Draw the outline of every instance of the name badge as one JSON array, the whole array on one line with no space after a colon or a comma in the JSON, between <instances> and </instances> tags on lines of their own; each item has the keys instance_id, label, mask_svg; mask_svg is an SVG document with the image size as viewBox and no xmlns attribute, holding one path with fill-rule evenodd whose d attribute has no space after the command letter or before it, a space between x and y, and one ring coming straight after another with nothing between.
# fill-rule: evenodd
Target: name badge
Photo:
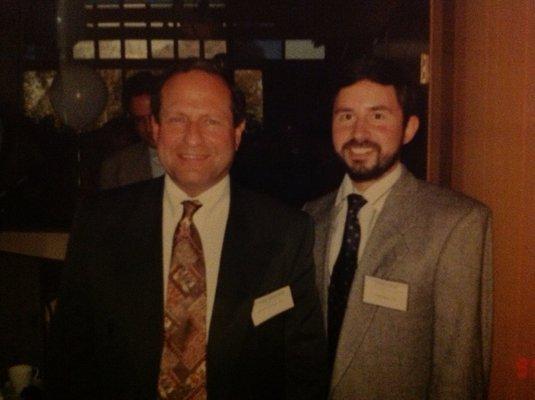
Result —
<instances>
[{"instance_id":1,"label":"name badge","mask_svg":"<svg viewBox=\"0 0 535 400\"><path fill-rule=\"evenodd\" d=\"M294 302L292 296L290 286L286 286L261 297L255 299L251 316L254 326L258 326L269 319L277 315L294 307Z\"/></svg>"},{"instance_id":2,"label":"name badge","mask_svg":"<svg viewBox=\"0 0 535 400\"><path fill-rule=\"evenodd\" d=\"M401 311L407 311L408 295L409 286L405 283L390 281L370 276L365 276L363 298L363 302L374 305L376 305Z\"/></svg>"}]
</instances>

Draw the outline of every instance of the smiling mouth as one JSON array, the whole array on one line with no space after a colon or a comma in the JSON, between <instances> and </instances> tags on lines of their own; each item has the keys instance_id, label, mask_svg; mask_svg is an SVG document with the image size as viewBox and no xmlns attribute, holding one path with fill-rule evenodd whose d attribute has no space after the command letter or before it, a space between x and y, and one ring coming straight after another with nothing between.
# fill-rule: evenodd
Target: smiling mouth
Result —
<instances>
[{"instance_id":1,"label":"smiling mouth","mask_svg":"<svg viewBox=\"0 0 535 400\"><path fill-rule=\"evenodd\" d=\"M351 155L360 156L366 155L372 153L375 149L371 147L350 147L347 149Z\"/></svg>"},{"instance_id":2,"label":"smiling mouth","mask_svg":"<svg viewBox=\"0 0 535 400\"><path fill-rule=\"evenodd\" d=\"M353 139L343 144L343 149L350 158L356 161L366 158L374 153L380 153L380 148L377 144L373 142L368 140L364 141L358 141Z\"/></svg>"},{"instance_id":3,"label":"smiling mouth","mask_svg":"<svg viewBox=\"0 0 535 400\"><path fill-rule=\"evenodd\" d=\"M196 161L203 160L209 157L207 156L209 155L201 154L180 154L179 157L180 158L187 161Z\"/></svg>"}]
</instances>

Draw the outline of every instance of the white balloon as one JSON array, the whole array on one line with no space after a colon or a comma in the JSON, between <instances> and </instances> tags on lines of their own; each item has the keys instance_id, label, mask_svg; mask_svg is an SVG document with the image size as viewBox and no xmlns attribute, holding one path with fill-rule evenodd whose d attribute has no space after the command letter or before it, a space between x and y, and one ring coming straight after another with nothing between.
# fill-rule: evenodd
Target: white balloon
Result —
<instances>
[{"instance_id":1,"label":"white balloon","mask_svg":"<svg viewBox=\"0 0 535 400\"><path fill-rule=\"evenodd\" d=\"M54 79L49 92L50 99L55 111L63 122L68 126L80 131L97 120L106 105L108 94L107 88L102 78L97 72L86 66L80 65L65 65Z\"/></svg>"}]
</instances>

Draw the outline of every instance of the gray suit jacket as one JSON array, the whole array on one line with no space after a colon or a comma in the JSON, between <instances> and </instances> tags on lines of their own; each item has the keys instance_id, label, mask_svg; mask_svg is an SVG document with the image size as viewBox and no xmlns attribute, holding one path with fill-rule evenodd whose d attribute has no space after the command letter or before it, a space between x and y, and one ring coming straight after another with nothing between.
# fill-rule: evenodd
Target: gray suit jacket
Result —
<instances>
[{"instance_id":1,"label":"gray suit jacket","mask_svg":"<svg viewBox=\"0 0 535 400\"><path fill-rule=\"evenodd\" d=\"M341 332L331 383L330 399L341 399L447 399L452 400L484 398L488 381L490 365L492 286L490 226L490 212L485 206L460 194L420 181L404 169L401 177L394 186L374 227L358 266L349 296L347 309ZM326 260L336 193L334 192L304 206L316 222L315 260L317 267L317 281L324 310L326 312L329 272ZM409 284L407 311L401 311L362 302L365 276Z\"/></svg>"},{"instance_id":2,"label":"gray suit jacket","mask_svg":"<svg viewBox=\"0 0 535 400\"><path fill-rule=\"evenodd\" d=\"M139 142L128 146L114 153L108 158L104 162L101 169L100 184L101 189L107 189L127 185L136 182L146 180L152 178L152 174L150 162L150 155L148 147L145 142Z\"/></svg>"}]
</instances>

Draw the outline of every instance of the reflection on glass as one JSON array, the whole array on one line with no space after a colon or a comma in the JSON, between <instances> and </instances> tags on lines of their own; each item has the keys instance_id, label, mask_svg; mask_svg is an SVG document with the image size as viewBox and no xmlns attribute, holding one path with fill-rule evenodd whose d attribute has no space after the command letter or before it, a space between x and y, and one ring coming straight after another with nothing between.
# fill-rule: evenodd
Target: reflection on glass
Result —
<instances>
[{"instance_id":1,"label":"reflection on glass","mask_svg":"<svg viewBox=\"0 0 535 400\"><path fill-rule=\"evenodd\" d=\"M121 40L99 40L99 57L102 59L121 59Z\"/></svg>"},{"instance_id":2,"label":"reflection on glass","mask_svg":"<svg viewBox=\"0 0 535 400\"><path fill-rule=\"evenodd\" d=\"M125 40L125 59L146 59L148 54L147 40L131 39L127 39L129 40Z\"/></svg>"},{"instance_id":3,"label":"reflection on glass","mask_svg":"<svg viewBox=\"0 0 535 400\"><path fill-rule=\"evenodd\" d=\"M93 41L87 40L89 41L80 41L75 44L73 48L73 59L95 59L95 45Z\"/></svg>"},{"instance_id":4,"label":"reflection on glass","mask_svg":"<svg viewBox=\"0 0 535 400\"><path fill-rule=\"evenodd\" d=\"M120 23L118 22L100 22L96 25L100 28L118 28L120 27Z\"/></svg>"},{"instance_id":5,"label":"reflection on glass","mask_svg":"<svg viewBox=\"0 0 535 400\"><path fill-rule=\"evenodd\" d=\"M112 1L108 0L109 1L96 1L97 5L97 8L104 9L115 9L119 8L119 3L118 5L119 0Z\"/></svg>"},{"instance_id":6,"label":"reflection on glass","mask_svg":"<svg viewBox=\"0 0 535 400\"><path fill-rule=\"evenodd\" d=\"M153 0L150 5L153 8L172 8L173 6L173 0Z\"/></svg>"},{"instance_id":7,"label":"reflection on glass","mask_svg":"<svg viewBox=\"0 0 535 400\"><path fill-rule=\"evenodd\" d=\"M280 60L282 57L282 42L279 40L236 40L232 42L233 49L232 53L235 58L241 60L246 61L267 59L272 60Z\"/></svg>"},{"instance_id":8,"label":"reflection on glass","mask_svg":"<svg viewBox=\"0 0 535 400\"><path fill-rule=\"evenodd\" d=\"M123 7L126 9L136 9L145 8L146 4L145 6L146 1L144 0L128 0L124 2Z\"/></svg>"},{"instance_id":9,"label":"reflection on glass","mask_svg":"<svg viewBox=\"0 0 535 400\"><path fill-rule=\"evenodd\" d=\"M146 22L139 22L131 21L129 22L124 22L124 27L129 28L144 28L148 25L147 24Z\"/></svg>"},{"instance_id":10,"label":"reflection on glass","mask_svg":"<svg viewBox=\"0 0 535 400\"><path fill-rule=\"evenodd\" d=\"M186 8L197 8L199 3L199 0L183 0L183 7Z\"/></svg>"},{"instance_id":11,"label":"reflection on glass","mask_svg":"<svg viewBox=\"0 0 535 400\"><path fill-rule=\"evenodd\" d=\"M221 9L226 7L226 1L224 0L210 0L209 3L209 7L212 8L217 9Z\"/></svg>"},{"instance_id":12,"label":"reflection on glass","mask_svg":"<svg viewBox=\"0 0 535 400\"><path fill-rule=\"evenodd\" d=\"M282 42L278 40L254 40L253 42L258 48L262 49L265 58L272 60L278 60L282 58Z\"/></svg>"},{"instance_id":13,"label":"reflection on glass","mask_svg":"<svg viewBox=\"0 0 535 400\"><path fill-rule=\"evenodd\" d=\"M220 40L206 40L204 43L204 56L206 59L210 59L217 55L218 54L226 54L226 41Z\"/></svg>"},{"instance_id":14,"label":"reflection on glass","mask_svg":"<svg viewBox=\"0 0 535 400\"><path fill-rule=\"evenodd\" d=\"M151 46L152 58L163 59L170 59L174 58L174 40L160 40L156 39L151 41Z\"/></svg>"},{"instance_id":15,"label":"reflection on glass","mask_svg":"<svg viewBox=\"0 0 535 400\"><path fill-rule=\"evenodd\" d=\"M184 58L199 57L200 55L200 44L198 40L178 40L178 52L179 58L186 59Z\"/></svg>"},{"instance_id":16,"label":"reflection on glass","mask_svg":"<svg viewBox=\"0 0 535 400\"><path fill-rule=\"evenodd\" d=\"M315 46L312 40L286 40L286 45L285 58L289 60L290 59L302 60L323 59L325 58L325 46Z\"/></svg>"},{"instance_id":17,"label":"reflection on glass","mask_svg":"<svg viewBox=\"0 0 535 400\"><path fill-rule=\"evenodd\" d=\"M262 70L236 70L234 74L236 84L244 94L246 99L247 109L248 116L257 122L262 124L263 116L263 95L262 74Z\"/></svg>"}]
</instances>

